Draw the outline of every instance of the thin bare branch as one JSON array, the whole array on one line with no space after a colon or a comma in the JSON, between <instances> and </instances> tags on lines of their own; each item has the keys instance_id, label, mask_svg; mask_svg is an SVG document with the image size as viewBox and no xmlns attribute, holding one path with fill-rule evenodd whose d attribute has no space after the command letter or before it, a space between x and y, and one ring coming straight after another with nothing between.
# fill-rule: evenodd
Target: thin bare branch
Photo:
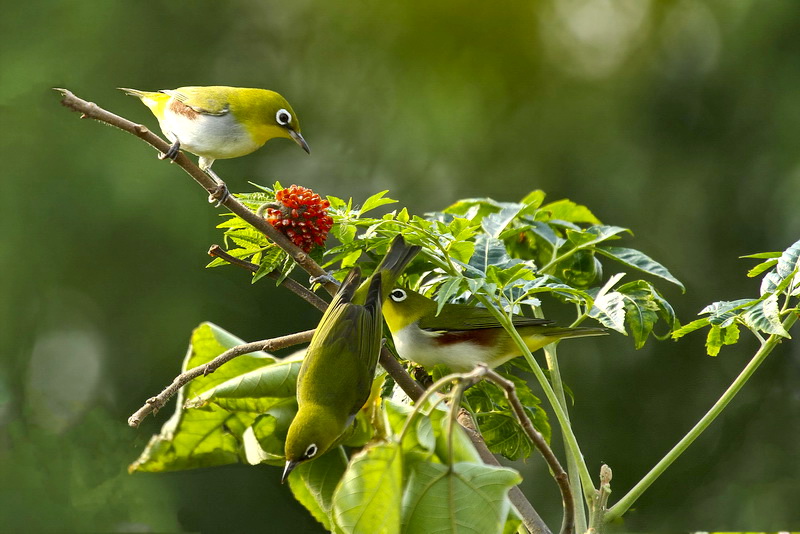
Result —
<instances>
[{"instance_id":1,"label":"thin bare branch","mask_svg":"<svg viewBox=\"0 0 800 534\"><path fill-rule=\"evenodd\" d=\"M207 363L186 371L177 376L169 386L156 396L147 400L145 404L128 419L129 426L137 427L145 417L151 413L155 413L167 403L182 387L195 378L208 375L230 360L242 355L258 351L270 352L298 344L309 342L315 330L309 330L289 335L240 345L229 349Z\"/></svg>"},{"instance_id":2,"label":"thin bare branch","mask_svg":"<svg viewBox=\"0 0 800 534\"><path fill-rule=\"evenodd\" d=\"M327 307L328 303L310 290L292 278L286 277L281 281L280 286L288 289L313 306L324 312ZM234 257L227 252L218 245L214 244L209 249L208 254L213 257L221 258L229 263L254 273L258 271L259 266L251 262ZM264 276L275 280L279 280L281 276L278 271L272 271Z\"/></svg>"}]
</instances>

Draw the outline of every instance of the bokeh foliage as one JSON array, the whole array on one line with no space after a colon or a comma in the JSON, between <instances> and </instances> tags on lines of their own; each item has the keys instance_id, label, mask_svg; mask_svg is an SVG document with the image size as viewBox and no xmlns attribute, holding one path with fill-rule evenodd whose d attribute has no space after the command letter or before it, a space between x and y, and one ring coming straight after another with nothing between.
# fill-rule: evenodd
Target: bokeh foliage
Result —
<instances>
[{"instance_id":1,"label":"bokeh foliage","mask_svg":"<svg viewBox=\"0 0 800 534\"><path fill-rule=\"evenodd\" d=\"M168 477L128 476L124 470L163 420L135 432L125 427L125 417L172 378L193 327L206 319L253 340L311 327L318 317L267 284L252 287L245 272L204 268L206 246L220 239L217 214L205 204L204 193L137 141L61 110L48 88L59 85L154 128L148 110L113 87L156 88L218 83L268 87L284 93L296 109L313 152L309 157L288 142L275 141L256 154L214 166L235 191L252 189L245 181L301 183L325 195L362 198L385 188L414 214L442 208L457 198L487 196L510 201L535 188L588 205L599 218L635 230L637 247L663 262L688 288L666 294L684 324L708 303L757 294L757 283L741 276L751 265L734 258L752 252L783 249L797 240L800 223L797 150L800 101L800 5L792 0L770 2L703 0L546 0L508 5L443 2L351 3L203 0L187 3L16 2L4 4L0 27L0 134L4 191L0 198L0 296L0 471L3 524L37 530L107 530L134 523L160 530L249 530L265 522L299 531L318 528L278 485L274 470L224 468ZM787 497L800 475L788 444L800 440L798 347L778 349L726 413L648 492L628 519L630 529L749 528L782 529L800 525L800 512ZM716 360L705 356L704 336L689 336L680 344L651 342L634 354L627 339L600 355L588 340L561 361L582 414L574 423L589 456L630 471L615 470L614 487L629 488L717 397L749 353L744 341ZM215 507L200 506L213 486L248 490L215 492ZM526 476L548 476L541 465L517 464ZM543 504L559 502L556 490L537 497Z\"/></svg>"}]
</instances>

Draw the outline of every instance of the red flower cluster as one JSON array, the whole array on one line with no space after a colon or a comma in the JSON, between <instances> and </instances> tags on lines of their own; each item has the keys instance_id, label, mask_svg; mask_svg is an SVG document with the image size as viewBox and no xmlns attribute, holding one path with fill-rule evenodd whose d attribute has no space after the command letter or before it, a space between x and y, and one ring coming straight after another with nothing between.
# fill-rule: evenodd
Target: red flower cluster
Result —
<instances>
[{"instance_id":1,"label":"red flower cluster","mask_svg":"<svg viewBox=\"0 0 800 534\"><path fill-rule=\"evenodd\" d=\"M327 214L327 209L330 205L329 201L323 199L311 190L301 186L293 185L276 193L276 207L267 208L267 220L278 230L286 235L295 245L308 252L316 245L323 246L334 220Z\"/></svg>"}]
</instances>

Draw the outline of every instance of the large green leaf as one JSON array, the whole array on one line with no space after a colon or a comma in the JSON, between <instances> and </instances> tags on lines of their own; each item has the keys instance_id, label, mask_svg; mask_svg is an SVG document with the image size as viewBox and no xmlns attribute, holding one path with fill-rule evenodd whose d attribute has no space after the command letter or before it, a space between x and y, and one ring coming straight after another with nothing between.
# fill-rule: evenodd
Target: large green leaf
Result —
<instances>
[{"instance_id":1,"label":"large green leaf","mask_svg":"<svg viewBox=\"0 0 800 534\"><path fill-rule=\"evenodd\" d=\"M402 453L400 445L396 443L384 443L368 447L353 457L349 466L334 493L333 500L333 513L334 521L341 530L349 534L394 534L400 532L400 516L402 493Z\"/></svg>"},{"instance_id":2,"label":"large green leaf","mask_svg":"<svg viewBox=\"0 0 800 534\"><path fill-rule=\"evenodd\" d=\"M209 375L199 377L184 386L177 396L176 411L164 424L159 434L153 436L140 456L129 468L130 472L153 472L179 470L220 465L238 462L241 457L239 439L255 418L255 414L232 413L215 406L205 409L183 409L184 399L198 394L243 373L274 363L275 359L265 353L254 353L236 358ZM184 371L206 363L226 350L244 342L213 323L203 323L193 331L189 348L182 367Z\"/></svg>"},{"instance_id":3,"label":"large green leaf","mask_svg":"<svg viewBox=\"0 0 800 534\"><path fill-rule=\"evenodd\" d=\"M509 489L520 482L521 478L517 472L506 468L492 467L482 464L461 462L451 466L431 463L419 463L412 473L405 490L402 508L403 532L411 534L434 533L468 534L489 534L502 532L511 505L507 495Z\"/></svg>"},{"instance_id":4,"label":"large green leaf","mask_svg":"<svg viewBox=\"0 0 800 534\"><path fill-rule=\"evenodd\" d=\"M607 246L595 247L598 252L619 262L629 267L663 279L676 285L685 291L685 286L669 272L667 268L662 265L640 251L631 248Z\"/></svg>"},{"instance_id":5,"label":"large green leaf","mask_svg":"<svg viewBox=\"0 0 800 534\"><path fill-rule=\"evenodd\" d=\"M270 407L285 398L294 398L296 394L296 381L305 351L301 350L289 357L280 361L234 377L203 392L186 403L187 407L197 408L202 407L211 402L231 411L262 413L266 412Z\"/></svg>"},{"instance_id":6,"label":"large green leaf","mask_svg":"<svg viewBox=\"0 0 800 534\"><path fill-rule=\"evenodd\" d=\"M328 530L332 530L331 516L334 492L346 469L348 461L342 447L336 447L315 460L302 463L291 472L288 478L290 488L295 498Z\"/></svg>"}]
</instances>

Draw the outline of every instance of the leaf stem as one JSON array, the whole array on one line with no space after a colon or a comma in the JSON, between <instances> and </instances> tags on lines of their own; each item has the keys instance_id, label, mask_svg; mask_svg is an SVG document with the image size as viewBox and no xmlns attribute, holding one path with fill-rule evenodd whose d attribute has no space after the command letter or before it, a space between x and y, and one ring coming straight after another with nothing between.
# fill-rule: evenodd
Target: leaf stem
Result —
<instances>
[{"instance_id":1,"label":"leaf stem","mask_svg":"<svg viewBox=\"0 0 800 534\"><path fill-rule=\"evenodd\" d=\"M716 418L750 378L761 364L783 338L775 334L771 334L755 354L751 360L728 388L709 410L687 434L624 496L605 514L604 521L607 523L622 516L651 484L663 473L665 469L679 457L689 446ZM794 315L790 315L783 322L784 329L788 330L798 318Z\"/></svg>"}]
</instances>

